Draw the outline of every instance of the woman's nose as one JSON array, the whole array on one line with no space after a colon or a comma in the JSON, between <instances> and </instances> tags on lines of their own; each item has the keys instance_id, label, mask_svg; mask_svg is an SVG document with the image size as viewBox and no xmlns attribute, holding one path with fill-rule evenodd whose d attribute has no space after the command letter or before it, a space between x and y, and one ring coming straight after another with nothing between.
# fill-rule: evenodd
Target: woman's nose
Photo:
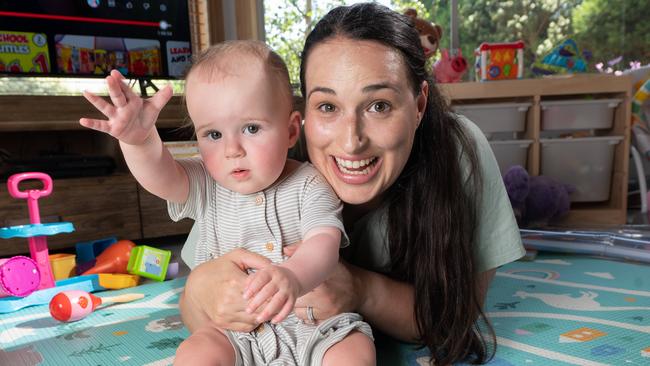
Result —
<instances>
[{"instance_id":1,"label":"woman's nose","mask_svg":"<svg viewBox=\"0 0 650 366\"><path fill-rule=\"evenodd\" d=\"M341 141L341 145L345 153L353 155L359 152L365 148L367 140L364 130L364 125L361 118L358 115L354 114L345 119L343 128L341 128L339 134Z\"/></svg>"}]
</instances>

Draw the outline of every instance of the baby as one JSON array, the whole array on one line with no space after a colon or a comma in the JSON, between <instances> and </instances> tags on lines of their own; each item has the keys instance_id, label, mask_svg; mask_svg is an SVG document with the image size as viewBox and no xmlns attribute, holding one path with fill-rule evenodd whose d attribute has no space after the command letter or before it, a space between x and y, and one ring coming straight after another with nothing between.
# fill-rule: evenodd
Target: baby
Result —
<instances>
[{"instance_id":1,"label":"baby","mask_svg":"<svg viewBox=\"0 0 650 366\"><path fill-rule=\"evenodd\" d=\"M209 365L224 364L250 365L273 364L319 365L325 352L335 343L352 341L348 334L359 331L372 339L370 327L358 314L344 313L317 324L305 324L292 312L296 299L325 281L337 264L339 246L348 244L341 218L342 205L329 185L310 164L287 159L287 153L299 136L301 116L294 108L287 67L280 57L259 41L234 41L213 46L201 54L188 73L185 86L187 107L197 138L201 158L176 161L164 146L154 125L159 113L171 96L171 89L166 87L147 100L142 99L126 86L120 73L114 70L106 79L112 104L88 92L83 95L109 120L79 119L83 126L107 133L117 138L130 171L144 188L167 201L170 215L175 221L186 217L194 219L199 228L200 238L194 257L197 265L238 247L269 257L272 263L255 269L242 292L249 313L258 313L257 320L262 324L254 332L242 333L218 328L195 313L191 306L181 306L181 315L192 335L181 344L176 354L175 364ZM290 259L283 256L283 244L302 242ZM373 342L364 342L364 346L371 347Z\"/></svg>"}]
</instances>

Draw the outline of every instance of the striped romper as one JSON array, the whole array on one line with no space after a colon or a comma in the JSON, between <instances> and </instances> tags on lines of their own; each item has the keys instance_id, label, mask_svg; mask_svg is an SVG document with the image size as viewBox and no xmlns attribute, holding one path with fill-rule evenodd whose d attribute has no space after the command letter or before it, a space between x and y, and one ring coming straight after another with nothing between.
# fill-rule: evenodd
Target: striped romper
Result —
<instances>
[{"instance_id":1,"label":"striped romper","mask_svg":"<svg viewBox=\"0 0 650 366\"><path fill-rule=\"evenodd\" d=\"M261 192L245 195L231 191L221 186L211 177L199 158L178 160L189 176L190 187L187 202L183 204L168 202L168 210L171 218L176 221L185 218L193 218L199 227L199 239L195 253L195 263L199 264L224 254L236 248L241 248L263 255L275 263L281 263L286 259L282 253L282 246L301 241L304 234L314 228L326 226L338 227L342 233L342 247L348 244L341 217L342 204L331 188L317 170L308 163L304 163L293 172ZM278 324L264 323L251 333L227 331L227 335L235 350L237 365L320 365L325 351L354 330L362 332L372 339L371 327L364 322L359 314L351 313L340 314L315 325L305 324L292 312L284 321Z\"/></svg>"}]
</instances>

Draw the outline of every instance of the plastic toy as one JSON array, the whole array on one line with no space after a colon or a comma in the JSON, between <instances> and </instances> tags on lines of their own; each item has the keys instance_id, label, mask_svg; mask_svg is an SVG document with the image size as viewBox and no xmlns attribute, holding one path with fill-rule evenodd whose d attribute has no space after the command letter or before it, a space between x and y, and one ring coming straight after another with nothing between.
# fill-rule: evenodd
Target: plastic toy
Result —
<instances>
[{"instance_id":1,"label":"plastic toy","mask_svg":"<svg viewBox=\"0 0 650 366\"><path fill-rule=\"evenodd\" d=\"M587 70L587 63L579 49L576 42L571 39L567 39L555 48L540 61L533 63L532 68L533 73L540 75L546 75L567 73L586 72Z\"/></svg>"},{"instance_id":2,"label":"plastic toy","mask_svg":"<svg viewBox=\"0 0 650 366\"><path fill-rule=\"evenodd\" d=\"M523 41L506 43L483 43L475 50L476 60L476 79L479 81L513 79L518 79L523 77L524 63L524 57L523 53L524 45Z\"/></svg>"},{"instance_id":3,"label":"plastic toy","mask_svg":"<svg viewBox=\"0 0 650 366\"><path fill-rule=\"evenodd\" d=\"M180 270L179 262L177 261L170 261L167 270L165 277L165 280L169 280L177 278L179 274Z\"/></svg>"},{"instance_id":4,"label":"plastic toy","mask_svg":"<svg viewBox=\"0 0 650 366\"><path fill-rule=\"evenodd\" d=\"M460 49L457 50L457 54L454 56L450 56L447 49L441 49L442 56L440 60L436 61L433 67L434 72L434 76L437 82L442 83L448 83L459 82L462 76L467 70L467 62L463 56Z\"/></svg>"},{"instance_id":5,"label":"plastic toy","mask_svg":"<svg viewBox=\"0 0 650 366\"><path fill-rule=\"evenodd\" d=\"M49 307L51 316L55 319L62 322L70 322L79 320L85 317L94 311L99 306L103 304L128 302L144 298L144 294L140 294L134 293L130 294L126 294L110 297L98 297L84 291L74 290L69 291L64 291L57 294L50 300Z\"/></svg>"},{"instance_id":6,"label":"plastic toy","mask_svg":"<svg viewBox=\"0 0 650 366\"><path fill-rule=\"evenodd\" d=\"M570 205L569 194L575 189L568 185L560 183L548 177L542 176L529 176L527 171L522 167L517 165L509 168L503 176L504 183L516 218L520 226L527 226L536 227L545 226L551 221L562 217L569 211Z\"/></svg>"},{"instance_id":7,"label":"plastic toy","mask_svg":"<svg viewBox=\"0 0 650 366\"><path fill-rule=\"evenodd\" d=\"M23 297L28 295L35 291L40 284L40 272L37 263L30 258L23 256L15 256L10 258L0 259L0 297L11 296Z\"/></svg>"},{"instance_id":8,"label":"plastic toy","mask_svg":"<svg viewBox=\"0 0 650 366\"><path fill-rule=\"evenodd\" d=\"M7 182L9 192L12 197L20 199L27 199L30 221L31 225L24 225L5 228L0 228L0 238L27 237L28 239L30 254L31 258L35 261L40 272L40 283L38 289L43 289L55 286L49 259L46 236L62 233L67 233L75 231L71 223L65 222L42 224L40 220L40 214L38 204L38 198L47 196L52 193L53 185L50 176L44 173L34 172L28 172L11 175ZM20 191L18 187L19 183L30 179L40 180L43 184L43 190L33 189L25 191Z\"/></svg>"},{"instance_id":9,"label":"plastic toy","mask_svg":"<svg viewBox=\"0 0 650 366\"><path fill-rule=\"evenodd\" d=\"M75 254L57 253L59 254L50 254L49 259L51 266L53 275L55 280L60 280L69 278L75 275Z\"/></svg>"},{"instance_id":10,"label":"plastic toy","mask_svg":"<svg viewBox=\"0 0 650 366\"><path fill-rule=\"evenodd\" d=\"M432 23L424 19L418 17L416 9L409 8L403 13L412 19L415 27L417 29L426 59L432 57L438 49L440 40L442 36L442 28L438 25Z\"/></svg>"},{"instance_id":11,"label":"plastic toy","mask_svg":"<svg viewBox=\"0 0 650 366\"><path fill-rule=\"evenodd\" d=\"M127 270L129 273L138 275L159 281L163 281L165 278L171 256L171 251L151 247L144 245L140 246L136 246L132 251L127 266Z\"/></svg>"},{"instance_id":12,"label":"plastic toy","mask_svg":"<svg viewBox=\"0 0 650 366\"><path fill-rule=\"evenodd\" d=\"M115 274L101 273L103 274L98 274L99 278L99 282L101 286L106 288L115 290L120 289L137 286L140 278L139 276L130 274Z\"/></svg>"},{"instance_id":13,"label":"plastic toy","mask_svg":"<svg viewBox=\"0 0 650 366\"><path fill-rule=\"evenodd\" d=\"M47 245L46 236L72 232L74 228L70 222L47 223L43 225L40 221L40 215L37 200L52 193L53 187L52 179L46 174L35 172L13 174L7 181L9 192L14 198L27 199L30 220L31 224L10 227L0 228L0 238L7 239L17 237L28 238L31 260L39 274L38 290L24 297L0 297L0 313L9 313L33 305L47 304L56 293L65 290L84 290L90 292L105 289L99 285L97 276L88 276L76 277L60 281L54 282ZM33 189L21 192L18 188L19 182L34 179L43 182L43 190ZM25 278L31 278L35 273L29 271ZM20 265L30 266L23 259ZM17 263L11 263L10 268ZM10 261L5 261L6 266ZM25 293L21 287L21 292Z\"/></svg>"},{"instance_id":14,"label":"plastic toy","mask_svg":"<svg viewBox=\"0 0 650 366\"><path fill-rule=\"evenodd\" d=\"M117 237L110 237L91 241L81 242L75 244L76 252L76 261L77 265L83 264L94 260L107 248L117 241Z\"/></svg>"},{"instance_id":15,"label":"plastic toy","mask_svg":"<svg viewBox=\"0 0 650 366\"><path fill-rule=\"evenodd\" d=\"M646 80L640 85L634 94L632 100L632 123L644 123L646 127L648 127L650 118L643 109L644 104L650 102L650 77Z\"/></svg>"},{"instance_id":16,"label":"plastic toy","mask_svg":"<svg viewBox=\"0 0 650 366\"><path fill-rule=\"evenodd\" d=\"M126 240L119 240L106 249L97 257L95 266L83 273L83 275L102 273L128 273L127 266L131 252L135 245L132 241Z\"/></svg>"},{"instance_id":17,"label":"plastic toy","mask_svg":"<svg viewBox=\"0 0 650 366\"><path fill-rule=\"evenodd\" d=\"M92 275L88 276L79 276L56 282L56 287L49 288L36 291L25 297L6 297L0 299L0 313L9 313L30 306L48 304L52 298L59 292L66 290L80 290L90 292L105 290L105 288L101 286L97 275Z\"/></svg>"}]
</instances>

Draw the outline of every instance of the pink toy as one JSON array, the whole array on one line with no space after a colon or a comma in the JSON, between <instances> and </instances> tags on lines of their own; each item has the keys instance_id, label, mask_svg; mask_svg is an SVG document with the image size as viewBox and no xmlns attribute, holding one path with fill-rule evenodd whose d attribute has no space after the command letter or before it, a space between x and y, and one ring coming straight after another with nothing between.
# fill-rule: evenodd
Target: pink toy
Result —
<instances>
[{"instance_id":1,"label":"pink toy","mask_svg":"<svg viewBox=\"0 0 650 366\"><path fill-rule=\"evenodd\" d=\"M62 322L70 322L79 320L85 317L91 313L100 305L104 304L129 302L143 298L144 294L133 293L129 294L124 294L112 297L98 297L84 291L74 290L60 292L51 299L49 306L51 316L55 319Z\"/></svg>"},{"instance_id":2,"label":"pink toy","mask_svg":"<svg viewBox=\"0 0 650 366\"><path fill-rule=\"evenodd\" d=\"M9 192L14 198L27 199L30 221L31 224L40 224L40 214L37 200L41 197L47 196L51 194L53 188L53 184L49 175L38 172L27 172L10 176L7 183ZM31 258L35 261L40 272L40 284L38 289L54 287L54 280L49 259L47 243L45 236L36 236L28 238L30 253ZM18 188L19 183L31 179L40 180L44 185L43 190L31 189L27 191L20 191Z\"/></svg>"},{"instance_id":3,"label":"pink toy","mask_svg":"<svg viewBox=\"0 0 650 366\"><path fill-rule=\"evenodd\" d=\"M440 83L448 83L459 82L462 76L467 70L467 63L465 59L462 55L460 49L458 49L458 55L451 57L447 49L442 49L441 53L442 55L440 59L436 61L433 67L435 79Z\"/></svg>"},{"instance_id":4,"label":"pink toy","mask_svg":"<svg viewBox=\"0 0 650 366\"><path fill-rule=\"evenodd\" d=\"M0 259L0 297L13 296L20 297L24 297L37 290L40 283L40 272L37 263L30 258L23 256L15 256L13 257Z\"/></svg>"},{"instance_id":5,"label":"pink toy","mask_svg":"<svg viewBox=\"0 0 650 366\"><path fill-rule=\"evenodd\" d=\"M95 266L83 273L85 275L100 273L128 273L127 268L132 249L136 246L134 242L127 240L119 240L106 249L97 257Z\"/></svg>"}]
</instances>

